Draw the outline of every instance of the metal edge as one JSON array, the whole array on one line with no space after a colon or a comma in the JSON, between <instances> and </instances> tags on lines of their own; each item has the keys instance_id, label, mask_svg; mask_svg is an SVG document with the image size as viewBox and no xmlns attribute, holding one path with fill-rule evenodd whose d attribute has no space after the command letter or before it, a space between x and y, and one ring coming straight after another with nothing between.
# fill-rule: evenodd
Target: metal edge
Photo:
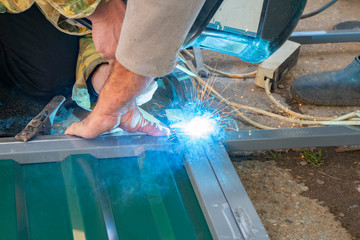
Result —
<instances>
[{"instance_id":1,"label":"metal edge","mask_svg":"<svg viewBox=\"0 0 360 240\"><path fill-rule=\"evenodd\" d=\"M353 30L349 29L350 30L341 30L319 31L315 31L297 32L293 32L289 39L289 40L302 44L314 44L331 43L354 42L359 42L360 40L360 32L357 28Z\"/></svg>"},{"instance_id":2,"label":"metal edge","mask_svg":"<svg viewBox=\"0 0 360 240\"><path fill-rule=\"evenodd\" d=\"M133 157L139 155L145 151L176 151L175 142L168 139L168 137L154 137L141 134L143 135L111 136L112 135L103 136L93 139L86 139L73 137L64 135L44 136L37 137L33 140L28 142L19 142L2 140L0 143L0 160L12 159L21 164L62 161L71 154L90 154L97 158ZM31 154L31 159L29 156Z\"/></svg>"},{"instance_id":3,"label":"metal edge","mask_svg":"<svg viewBox=\"0 0 360 240\"><path fill-rule=\"evenodd\" d=\"M208 142L203 144L203 148L224 195L229 205L233 215L245 240L255 239L260 240L269 240L269 237L243 185L240 180L238 175L232 164L223 144L220 142Z\"/></svg>"},{"instance_id":4,"label":"metal edge","mask_svg":"<svg viewBox=\"0 0 360 240\"><path fill-rule=\"evenodd\" d=\"M201 145L188 143L180 140L183 145L185 160L186 158L185 167L199 203L213 238L216 239L244 239L233 215L230 207L224 195L216 177Z\"/></svg>"},{"instance_id":5,"label":"metal edge","mask_svg":"<svg viewBox=\"0 0 360 240\"><path fill-rule=\"evenodd\" d=\"M153 137L141 134L115 136L117 135L106 135L93 139L86 139L63 135L41 136L36 137L31 141L25 143L16 141L12 138L0 138L0 160L5 159L13 159L19 163L23 164L30 163L36 163L32 160L29 160L27 154L36 154L37 159L36 162L48 162L51 155L52 161L60 161L67 157L71 151L74 154L91 154L95 157L100 158L123 157L128 157L137 156L145 151L158 150L170 151L169 149L175 150L176 141L171 141L166 137ZM353 126L348 127L344 126L330 126L326 127L315 127L261 130L254 130L231 132L227 132L224 142L228 152L279 149L309 147L336 146L343 145L353 145L360 144L360 128Z\"/></svg>"},{"instance_id":6,"label":"metal edge","mask_svg":"<svg viewBox=\"0 0 360 240\"><path fill-rule=\"evenodd\" d=\"M325 127L315 127L293 128L281 129L259 130L253 130L234 132L228 132L225 138L224 143L228 152L245 151L267 150L276 149L302 148L311 147L339 146L342 145L355 145L360 144L360 128L357 126L329 126Z\"/></svg>"}]
</instances>

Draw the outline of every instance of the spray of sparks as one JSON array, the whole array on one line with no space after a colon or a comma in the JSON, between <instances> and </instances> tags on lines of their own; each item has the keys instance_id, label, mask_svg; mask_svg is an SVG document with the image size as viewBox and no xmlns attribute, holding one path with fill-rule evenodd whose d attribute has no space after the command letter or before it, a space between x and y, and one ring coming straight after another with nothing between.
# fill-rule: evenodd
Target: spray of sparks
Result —
<instances>
[{"instance_id":1,"label":"spray of sparks","mask_svg":"<svg viewBox=\"0 0 360 240\"><path fill-rule=\"evenodd\" d=\"M191 139L199 140L200 139L206 139L212 136L218 138L222 138L225 130L238 130L236 122L229 117L229 112L226 112L227 106L221 108L221 102L215 101L215 99L211 97L211 88L214 84L216 78L214 76L208 79L206 86L195 87L185 87L186 91L190 93L190 98L186 104L183 107L170 117L168 116L171 123L170 127L174 135L183 135ZM227 85L223 91L228 87Z\"/></svg>"}]
</instances>

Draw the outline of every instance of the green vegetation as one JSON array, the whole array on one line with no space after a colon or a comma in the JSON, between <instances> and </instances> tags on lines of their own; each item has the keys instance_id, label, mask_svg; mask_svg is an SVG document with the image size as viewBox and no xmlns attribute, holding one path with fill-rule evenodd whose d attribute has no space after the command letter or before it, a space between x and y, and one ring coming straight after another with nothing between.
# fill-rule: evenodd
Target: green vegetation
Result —
<instances>
[{"instance_id":1,"label":"green vegetation","mask_svg":"<svg viewBox=\"0 0 360 240\"><path fill-rule=\"evenodd\" d=\"M275 153L277 152L269 151L270 154L274 160L279 159L277 158L281 158L282 154L281 156L281 152Z\"/></svg>"},{"instance_id":2,"label":"green vegetation","mask_svg":"<svg viewBox=\"0 0 360 240\"><path fill-rule=\"evenodd\" d=\"M317 151L311 151L305 150L301 153L301 157L305 160L310 164L317 167L321 165L323 163L322 152L321 150Z\"/></svg>"}]
</instances>

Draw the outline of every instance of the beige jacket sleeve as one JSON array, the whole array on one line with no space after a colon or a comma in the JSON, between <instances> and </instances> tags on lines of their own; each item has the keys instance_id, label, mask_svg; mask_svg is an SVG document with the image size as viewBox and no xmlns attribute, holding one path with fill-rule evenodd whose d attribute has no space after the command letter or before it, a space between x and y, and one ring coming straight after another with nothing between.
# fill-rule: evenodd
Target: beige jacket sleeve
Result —
<instances>
[{"instance_id":1,"label":"beige jacket sleeve","mask_svg":"<svg viewBox=\"0 0 360 240\"><path fill-rule=\"evenodd\" d=\"M181 47L185 38L197 16L205 0L128 0L126 12L116 52L116 58L126 68L133 72L143 76L160 77L169 74L175 66L177 54Z\"/></svg>"}]
</instances>

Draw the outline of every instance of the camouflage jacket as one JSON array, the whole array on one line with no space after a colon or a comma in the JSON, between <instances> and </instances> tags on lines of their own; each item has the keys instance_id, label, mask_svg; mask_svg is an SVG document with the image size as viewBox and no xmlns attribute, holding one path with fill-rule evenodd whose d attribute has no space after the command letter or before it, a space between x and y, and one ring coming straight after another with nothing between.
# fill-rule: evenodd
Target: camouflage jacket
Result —
<instances>
[{"instance_id":1,"label":"camouflage jacket","mask_svg":"<svg viewBox=\"0 0 360 240\"><path fill-rule=\"evenodd\" d=\"M84 36L80 38L79 47L79 53L76 71L76 81L73 88L72 98L81 107L87 109L91 108L90 98L87 90L86 81L97 66L102 63L106 62L106 60L102 59L96 50L91 35L91 31L73 20L75 18L83 18L88 16L93 13L97 6L105 0L0 0L0 13L20 13L30 8L34 3L38 6L44 15L56 28L65 33L73 35L77 35Z\"/></svg>"}]
</instances>

